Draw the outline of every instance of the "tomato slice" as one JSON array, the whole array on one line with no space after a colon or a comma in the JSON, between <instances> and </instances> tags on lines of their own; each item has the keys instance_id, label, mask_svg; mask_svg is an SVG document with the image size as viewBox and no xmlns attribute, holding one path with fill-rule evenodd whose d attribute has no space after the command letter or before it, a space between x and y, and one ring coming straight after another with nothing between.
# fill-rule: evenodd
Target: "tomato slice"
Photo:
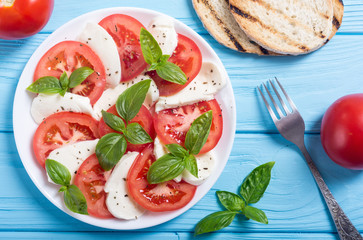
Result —
<instances>
[{"instance_id":1,"label":"tomato slice","mask_svg":"<svg viewBox=\"0 0 363 240\"><path fill-rule=\"evenodd\" d=\"M129 123L131 123L136 122L140 124L150 136L153 140L155 137L155 133L152 116L151 115L147 108L143 105L142 106L139 112ZM103 136L109 133L113 132L117 132L109 127L104 121L103 118L100 120L99 127L99 132L101 136ZM125 151L136 151L140 152L149 144L140 144L136 145L134 144L128 143L127 150ZM115 115L119 116L117 112L116 107L114 104L111 108L109 108L107 112L111 113Z\"/></svg>"},{"instance_id":2,"label":"tomato slice","mask_svg":"<svg viewBox=\"0 0 363 240\"><path fill-rule=\"evenodd\" d=\"M93 154L84 161L77 172L75 177L74 184L79 187L86 199L87 203L87 210L89 214L95 217L102 218L113 218L113 216L108 210L106 203L107 194L104 190L105 183L106 183L112 171L104 171L100 165L96 156L96 154Z\"/></svg>"},{"instance_id":3,"label":"tomato slice","mask_svg":"<svg viewBox=\"0 0 363 240\"><path fill-rule=\"evenodd\" d=\"M127 81L132 79L140 74L147 66L143 56L139 40L140 40L140 34L141 28L145 28L140 22L133 17L121 14L114 14L102 19L98 24L105 29L113 38L117 46L121 64L121 68L122 74L121 81Z\"/></svg>"},{"instance_id":4,"label":"tomato slice","mask_svg":"<svg viewBox=\"0 0 363 240\"><path fill-rule=\"evenodd\" d=\"M80 113L60 112L49 116L39 125L35 133L33 140L33 147L36 158L43 168L45 167L45 161L47 157L51 151L64 145L71 144L79 141L92 140L99 138L98 127L98 122L88 115Z\"/></svg>"},{"instance_id":5,"label":"tomato slice","mask_svg":"<svg viewBox=\"0 0 363 240\"><path fill-rule=\"evenodd\" d=\"M71 92L77 94L88 97L93 105L101 96L104 90L106 82L106 77L104 65L100 59L89 46L80 42L72 41L64 41L57 44L47 51L39 61L34 74L34 81L44 76L52 76L59 78L64 71L67 72L68 77L77 68L86 66L91 68L95 71L89 77L78 86L72 89Z\"/></svg>"},{"instance_id":6,"label":"tomato slice","mask_svg":"<svg viewBox=\"0 0 363 240\"><path fill-rule=\"evenodd\" d=\"M157 135L162 143L165 144L177 143L184 146L186 134L190 127L193 121L202 114L207 111L212 110L213 114L213 118L211 127L209 135L207 140L200 152L200 154L208 152L216 146L218 142L221 137L223 128L223 122L222 113L218 103L216 99L208 101L205 101L172 109L168 109L160 111L154 114L154 125Z\"/></svg>"},{"instance_id":7,"label":"tomato slice","mask_svg":"<svg viewBox=\"0 0 363 240\"><path fill-rule=\"evenodd\" d=\"M180 209L189 203L192 199L195 193L197 187L183 181L178 183L172 180L161 184L149 184L147 181L147 173L150 166L155 161L155 157L153 155L153 147L150 143L135 160L128 173L127 180L127 185L129 192L135 201L144 208L150 211L157 212L170 211Z\"/></svg>"},{"instance_id":8,"label":"tomato slice","mask_svg":"<svg viewBox=\"0 0 363 240\"><path fill-rule=\"evenodd\" d=\"M158 87L160 96L168 96L173 95L178 92L185 88L198 74L201 68L202 64L202 56L201 52L199 48L194 41L184 35L178 34L178 44L173 54L169 59L169 61L179 66L186 75L188 80L184 85L177 84L166 81L157 75L156 71L151 71L147 73L154 81Z\"/></svg>"}]
</instances>

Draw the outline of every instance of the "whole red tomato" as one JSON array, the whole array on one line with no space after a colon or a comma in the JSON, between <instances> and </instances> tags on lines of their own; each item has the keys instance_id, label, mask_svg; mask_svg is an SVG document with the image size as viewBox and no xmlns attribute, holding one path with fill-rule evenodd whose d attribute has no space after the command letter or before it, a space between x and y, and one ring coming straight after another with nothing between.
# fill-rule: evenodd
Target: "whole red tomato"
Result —
<instances>
[{"instance_id":1,"label":"whole red tomato","mask_svg":"<svg viewBox=\"0 0 363 240\"><path fill-rule=\"evenodd\" d=\"M351 94L343 97L339 99L330 106L323 117L321 129L321 138L323 147L331 159L338 164L344 167L352 169L363 169L363 94Z\"/></svg>"},{"instance_id":2,"label":"whole red tomato","mask_svg":"<svg viewBox=\"0 0 363 240\"><path fill-rule=\"evenodd\" d=\"M53 8L54 4L54 0L0 0L0 39L8 39L8 40L25 38L35 34L41 30L45 26L49 19L51 15Z\"/></svg>"}]
</instances>

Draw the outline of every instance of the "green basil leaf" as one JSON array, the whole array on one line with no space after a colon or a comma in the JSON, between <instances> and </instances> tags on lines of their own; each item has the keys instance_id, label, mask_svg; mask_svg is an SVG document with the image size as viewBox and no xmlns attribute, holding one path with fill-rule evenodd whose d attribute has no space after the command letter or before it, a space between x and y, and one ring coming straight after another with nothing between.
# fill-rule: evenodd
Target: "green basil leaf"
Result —
<instances>
[{"instance_id":1,"label":"green basil leaf","mask_svg":"<svg viewBox=\"0 0 363 240\"><path fill-rule=\"evenodd\" d=\"M70 185L64 192L64 201L67 208L76 213L88 215L87 208L87 203L85 198L83 194L80 190L76 185Z\"/></svg>"},{"instance_id":2,"label":"green basil leaf","mask_svg":"<svg viewBox=\"0 0 363 240\"><path fill-rule=\"evenodd\" d=\"M193 121L192 125L191 126L186 135L185 142L185 146L186 148L191 154L196 155L198 154L207 140L210 130L212 122L213 115L211 110L207 112L206 112Z\"/></svg>"},{"instance_id":3,"label":"green basil leaf","mask_svg":"<svg viewBox=\"0 0 363 240\"><path fill-rule=\"evenodd\" d=\"M225 211L220 211L211 214L207 216L200 221L198 223L195 228L195 235L199 235L201 234L219 230L228 226L231 224L237 212Z\"/></svg>"},{"instance_id":4,"label":"green basil leaf","mask_svg":"<svg viewBox=\"0 0 363 240\"><path fill-rule=\"evenodd\" d=\"M170 57L170 55L162 55L160 59L160 62L163 63L167 62Z\"/></svg>"},{"instance_id":5,"label":"green basil leaf","mask_svg":"<svg viewBox=\"0 0 363 240\"><path fill-rule=\"evenodd\" d=\"M169 145L165 145L165 146L169 151L171 154L179 158L184 158L188 156L189 156L189 152L184 148L181 146L177 144L167 144Z\"/></svg>"},{"instance_id":6,"label":"green basil leaf","mask_svg":"<svg viewBox=\"0 0 363 240\"><path fill-rule=\"evenodd\" d=\"M124 134L126 138L126 140L132 144L143 144L153 142L152 138L149 135L139 123L134 122L127 125L126 129L124 132Z\"/></svg>"},{"instance_id":7,"label":"green basil leaf","mask_svg":"<svg viewBox=\"0 0 363 240\"><path fill-rule=\"evenodd\" d=\"M63 90L59 80L57 78L50 76L46 76L40 78L31 84L27 89L29 91L35 93L54 94L59 93Z\"/></svg>"},{"instance_id":8,"label":"green basil leaf","mask_svg":"<svg viewBox=\"0 0 363 240\"><path fill-rule=\"evenodd\" d=\"M185 158L185 167L191 174L197 178L198 178L198 167L196 159L194 155L190 154L189 156Z\"/></svg>"},{"instance_id":9,"label":"green basil leaf","mask_svg":"<svg viewBox=\"0 0 363 240\"><path fill-rule=\"evenodd\" d=\"M58 192L63 192L67 190L69 188L67 186L64 186L60 187L60 188Z\"/></svg>"},{"instance_id":10,"label":"green basil leaf","mask_svg":"<svg viewBox=\"0 0 363 240\"><path fill-rule=\"evenodd\" d=\"M245 203L243 199L239 196L236 194L230 192L224 191L217 191L216 193L221 203L227 210L232 211L240 211L245 208Z\"/></svg>"},{"instance_id":11,"label":"green basil leaf","mask_svg":"<svg viewBox=\"0 0 363 240\"><path fill-rule=\"evenodd\" d=\"M268 220L264 212L261 210L248 205L244 208L243 212L247 218L251 219L264 224L268 224Z\"/></svg>"},{"instance_id":12,"label":"green basil leaf","mask_svg":"<svg viewBox=\"0 0 363 240\"><path fill-rule=\"evenodd\" d=\"M106 171L111 170L118 162L124 154L126 150L127 144L127 143L124 136L120 134L116 133L111 133L104 135L99 141L96 146L96 150L95 151L100 164L102 168Z\"/></svg>"},{"instance_id":13,"label":"green basil leaf","mask_svg":"<svg viewBox=\"0 0 363 240\"><path fill-rule=\"evenodd\" d=\"M144 102L151 83L151 79L147 79L135 84L124 91L118 98L116 102L116 108L118 113L126 122L126 124L137 115L143 103Z\"/></svg>"},{"instance_id":14,"label":"green basil leaf","mask_svg":"<svg viewBox=\"0 0 363 240\"><path fill-rule=\"evenodd\" d=\"M47 159L45 163L46 170L49 176L52 180L55 183L63 186L67 186L70 184L71 176L71 175L68 169L62 164L57 161L51 159Z\"/></svg>"},{"instance_id":15,"label":"green basil leaf","mask_svg":"<svg viewBox=\"0 0 363 240\"><path fill-rule=\"evenodd\" d=\"M150 184L155 184L168 181L173 179L182 173L182 172L185 168L184 161L182 158L175 157L175 156L169 153L164 155L152 164L149 169L147 176L147 179Z\"/></svg>"},{"instance_id":16,"label":"green basil leaf","mask_svg":"<svg viewBox=\"0 0 363 240\"><path fill-rule=\"evenodd\" d=\"M140 43L142 52L145 60L148 64L152 64L153 63L158 62L162 55L162 51L158 43L154 38L150 32L143 28L141 28L140 35Z\"/></svg>"},{"instance_id":17,"label":"green basil leaf","mask_svg":"<svg viewBox=\"0 0 363 240\"><path fill-rule=\"evenodd\" d=\"M156 69L157 74L163 79L170 82L178 84L183 85L187 82L187 78L185 74L180 68L180 67L173 63L167 61L163 64L159 65Z\"/></svg>"},{"instance_id":18,"label":"green basil leaf","mask_svg":"<svg viewBox=\"0 0 363 240\"><path fill-rule=\"evenodd\" d=\"M152 63L149 68L148 71L152 71L157 69L157 67L161 64L158 62L154 63Z\"/></svg>"},{"instance_id":19,"label":"green basil leaf","mask_svg":"<svg viewBox=\"0 0 363 240\"><path fill-rule=\"evenodd\" d=\"M105 112L107 111L102 110L102 116L105 123L111 128L116 131L120 132L124 132L126 128L125 129L125 124L123 120L119 117L111 113Z\"/></svg>"},{"instance_id":20,"label":"green basil leaf","mask_svg":"<svg viewBox=\"0 0 363 240\"><path fill-rule=\"evenodd\" d=\"M240 189L240 193L243 198L246 202L248 204L253 203L257 203L263 195L266 189L269 184L271 176L271 172L273 165L274 167L275 162L269 162L264 164L263 164L254 169L244 180Z\"/></svg>"},{"instance_id":21,"label":"green basil leaf","mask_svg":"<svg viewBox=\"0 0 363 240\"><path fill-rule=\"evenodd\" d=\"M94 72L94 70L88 67L80 67L72 72L71 76L69 78L69 88L73 88L79 85L89 76Z\"/></svg>"},{"instance_id":22,"label":"green basil leaf","mask_svg":"<svg viewBox=\"0 0 363 240\"><path fill-rule=\"evenodd\" d=\"M63 73L60 77L59 79L62 89L67 91L68 90L69 80L66 72L63 72Z\"/></svg>"}]
</instances>

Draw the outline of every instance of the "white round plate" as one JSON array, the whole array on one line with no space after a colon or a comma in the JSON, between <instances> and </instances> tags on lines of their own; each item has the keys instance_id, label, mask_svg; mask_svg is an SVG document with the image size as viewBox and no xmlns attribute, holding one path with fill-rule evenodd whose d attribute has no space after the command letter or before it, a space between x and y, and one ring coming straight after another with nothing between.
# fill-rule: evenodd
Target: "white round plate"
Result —
<instances>
[{"instance_id":1,"label":"white round plate","mask_svg":"<svg viewBox=\"0 0 363 240\"><path fill-rule=\"evenodd\" d=\"M191 202L183 208L176 211L158 213L146 212L143 216L136 220L129 221L116 219L108 219L106 220L84 215L76 214L68 210L64 205L61 194L58 191L59 187L48 182L45 171L37 162L32 150L32 139L38 125L33 121L30 111L32 100L35 95L26 91L26 87L32 83L32 79L35 67L42 56L46 51L57 43L64 40L75 40L85 26L87 22L92 22L97 23L106 16L117 13L126 14L138 19L143 25L147 27L153 18L165 14L145 9L121 7L117 8L103 9L88 13L78 17L70 21L52 33L38 48L31 57L25 67L21 76L17 87L14 101L13 116L13 123L15 139L17 147L20 157L27 172L34 183L43 194L47 198L56 206L73 217L89 224L110 229L139 229L149 227L163 223L176 217L186 211L194 205L206 194L216 181L222 172L228 160L232 147L234 138L236 122L235 102L232 87L225 69L222 63L212 48L208 45L206 41L190 28L181 22L175 19L175 27L177 32L187 36L196 42L202 53L203 61L211 61L217 64L220 68L223 75L227 81L227 85L219 92L216 97L220 104L223 111L224 127L222 136L215 150L217 159L215 169L211 176L202 185L198 187L195 195Z\"/></svg>"}]
</instances>

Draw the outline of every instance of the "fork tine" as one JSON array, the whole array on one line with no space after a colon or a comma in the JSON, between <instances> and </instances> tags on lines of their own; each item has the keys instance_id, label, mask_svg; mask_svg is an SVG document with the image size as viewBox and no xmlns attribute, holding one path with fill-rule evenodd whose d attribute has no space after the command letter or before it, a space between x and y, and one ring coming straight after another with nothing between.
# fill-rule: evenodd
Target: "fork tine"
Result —
<instances>
[{"instance_id":1,"label":"fork tine","mask_svg":"<svg viewBox=\"0 0 363 240\"><path fill-rule=\"evenodd\" d=\"M269 79L270 84L272 87L282 106L285 111L286 114L290 113L290 112L284 101L282 99L279 93L275 87L272 81L270 80Z\"/></svg>"},{"instance_id":2,"label":"fork tine","mask_svg":"<svg viewBox=\"0 0 363 240\"><path fill-rule=\"evenodd\" d=\"M275 78L275 79L280 87L286 98L293 110L297 111L297 108L293 101L291 99L286 92L276 77Z\"/></svg>"},{"instance_id":3,"label":"fork tine","mask_svg":"<svg viewBox=\"0 0 363 240\"><path fill-rule=\"evenodd\" d=\"M259 87L257 85L258 91L259 89L260 95L261 95L266 106L270 115L273 120L273 122L279 121L278 120L275 114L271 108L269 104L263 94Z\"/></svg>"},{"instance_id":4,"label":"fork tine","mask_svg":"<svg viewBox=\"0 0 363 240\"><path fill-rule=\"evenodd\" d=\"M284 116L280 109L280 108L276 103L270 92L264 83L263 84L263 85L270 98L270 99L272 102L274 106L280 117L281 118Z\"/></svg>"}]
</instances>

